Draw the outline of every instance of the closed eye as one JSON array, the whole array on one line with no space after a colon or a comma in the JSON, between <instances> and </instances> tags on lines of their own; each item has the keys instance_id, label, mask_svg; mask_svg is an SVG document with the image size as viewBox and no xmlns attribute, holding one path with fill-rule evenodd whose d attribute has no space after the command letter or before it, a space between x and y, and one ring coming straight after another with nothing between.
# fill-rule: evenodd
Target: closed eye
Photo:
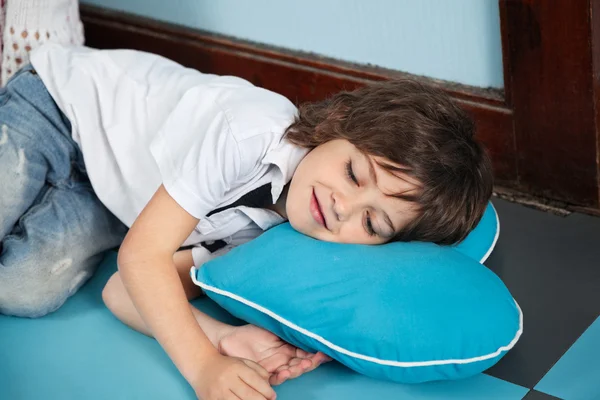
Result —
<instances>
[{"instance_id":1,"label":"closed eye","mask_svg":"<svg viewBox=\"0 0 600 400\"><path fill-rule=\"evenodd\" d=\"M346 174L348 178L349 179L356 185L358 186L358 181L353 171L352 165L352 161L350 159L346 164Z\"/></svg>"},{"instance_id":2,"label":"closed eye","mask_svg":"<svg viewBox=\"0 0 600 400\"><path fill-rule=\"evenodd\" d=\"M378 233L376 232L375 231L372 224L371 216L367 213L367 215L365 221L365 229L368 235L371 236L378 236Z\"/></svg>"}]
</instances>

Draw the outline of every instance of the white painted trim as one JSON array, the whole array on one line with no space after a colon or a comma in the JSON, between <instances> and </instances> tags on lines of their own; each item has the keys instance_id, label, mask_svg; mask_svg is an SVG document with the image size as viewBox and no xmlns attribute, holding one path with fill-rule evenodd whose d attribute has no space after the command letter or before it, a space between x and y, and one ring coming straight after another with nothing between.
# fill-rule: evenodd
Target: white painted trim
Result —
<instances>
[{"instance_id":1,"label":"white painted trim","mask_svg":"<svg viewBox=\"0 0 600 400\"><path fill-rule=\"evenodd\" d=\"M489 354L465 359L434 360L428 361L406 362L391 360L384 360L350 351L339 346L314 333L311 332L289 321L269 310L255 303L230 292L222 290L199 281L196 278L197 271L195 267L190 270L193 282L204 290L213 292L220 295L228 297L265 314L294 330L318 341L333 350L351 357L371 362L382 365L397 367L418 367L453 364L467 364L482 361L496 357L504 351L510 350L518 341L523 331L523 314L519 306L515 300L515 304L519 312L519 328L515 336L510 343Z\"/></svg>"}]
</instances>

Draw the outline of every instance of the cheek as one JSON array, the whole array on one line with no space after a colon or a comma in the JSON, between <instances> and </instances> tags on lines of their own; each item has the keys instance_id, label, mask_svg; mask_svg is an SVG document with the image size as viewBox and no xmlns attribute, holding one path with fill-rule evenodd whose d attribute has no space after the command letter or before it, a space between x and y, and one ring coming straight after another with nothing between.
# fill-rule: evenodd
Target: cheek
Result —
<instances>
[{"instance_id":1,"label":"cheek","mask_svg":"<svg viewBox=\"0 0 600 400\"><path fill-rule=\"evenodd\" d=\"M292 181L289 188L286 203L286 211L289 222L296 230L302 231L304 226L307 225L308 203L308 198L306 194L307 190L303 190L304 186L299 185L297 181Z\"/></svg>"},{"instance_id":2,"label":"cheek","mask_svg":"<svg viewBox=\"0 0 600 400\"><path fill-rule=\"evenodd\" d=\"M297 197L292 196L292 194L290 191L286 204L286 208L287 218L294 228L300 223L300 209Z\"/></svg>"},{"instance_id":3,"label":"cheek","mask_svg":"<svg viewBox=\"0 0 600 400\"><path fill-rule=\"evenodd\" d=\"M361 244L377 244L381 242L379 236L371 236L365 231L361 221L357 220L343 224L337 236L340 243Z\"/></svg>"}]
</instances>

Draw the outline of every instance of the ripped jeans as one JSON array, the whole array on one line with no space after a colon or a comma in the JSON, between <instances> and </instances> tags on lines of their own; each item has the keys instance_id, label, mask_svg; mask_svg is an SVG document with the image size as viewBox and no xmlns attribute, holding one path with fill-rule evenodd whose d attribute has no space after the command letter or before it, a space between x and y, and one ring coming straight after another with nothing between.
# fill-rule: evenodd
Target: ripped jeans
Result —
<instances>
[{"instance_id":1,"label":"ripped jeans","mask_svg":"<svg viewBox=\"0 0 600 400\"><path fill-rule=\"evenodd\" d=\"M119 245L124 238L127 228L103 206L95 194L87 177L81 152L71 136L70 123L55 104L41 80L30 66L26 66L14 76L0 93L0 314L37 318L57 309L91 277L106 251Z\"/></svg>"}]
</instances>

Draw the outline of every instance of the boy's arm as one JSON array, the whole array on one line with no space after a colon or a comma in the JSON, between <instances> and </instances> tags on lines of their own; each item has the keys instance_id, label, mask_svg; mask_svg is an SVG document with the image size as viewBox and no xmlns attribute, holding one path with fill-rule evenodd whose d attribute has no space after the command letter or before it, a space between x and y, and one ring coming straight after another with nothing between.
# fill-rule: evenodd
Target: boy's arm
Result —
<instances>
[{"instance_id":1,"label":"boy's arm","mask_svg":"<svg viewBox=\"0 0 600 400\"><path fill-rule=\"evenodd\" d=\"M152 335L133 304L124 286L119 272L115 272L106 283L102 293L102 297L105 304L116 317L131 328L148 336ZM190 270L194 264L190 249L178 251L174 254L173 260L187 299L192 300L203 294L201 288L194 284L190 276ZM229 325L217 323L219 321L208 321L211 323L200 324L200 321L205 321L197 314L197 310L192 307L192 311L201 328L210 339L212 344L216 347L218 343L217 338L221 335L220 330Z\"/></svg>"},{"instance_id":2,"label":"boy's arm","mask_svg":"<svg viewBox=\"0 0 600 400\"><path fill-rule=\"evenodd\" d=\"M180 278L181 284L183 285L184 291L188 300L194 299L202 295L203 293L202 289L193 282L190 275L190 271L194 264L192 253L192 249L182 250L176 252L173 256L173 261L177 272Z\"/></svg>"},{"instance_id":3,"label":"boy's arm","mask_svg":"<svg viewBox=\"0 0 600 400\"><path fill-rule=\"evenodd\" d=\"M289 379L295 378L318 367L322 363L331 360L322 353L310 354L282 341L279 337L263 329L253 325L231 326L217 320L207 315L190 305L193 314L198 324L214 346L221 354L248 359L257 363L267 370L271 375L269 382L273 385L278 385ZM152 335L138 313L123 285L119 272L115 272L108 281L102 293L103 299L106 305L117 318L130 327L148 336ZM192 259L191 250L181 250L174 255L173 260L188 299L196 298L200 292L200 288L193 283L189 273L190 268L194 263Z\"/></svg>"},{"instance_id":4,"label":"boy's arm","mask_svg":"<svg viewBox=\"0 0 600 400\"><path fill-rule=\"evenodd\" d=\"M215 348L201 329L193 315L174 265L172 257L197 224L198 220L189 214L175 202L161 185L151 200L131 227L119 251L118 266L123 283L142 319L189 383L193 386L197 394L207 398L218 397L225 393L233 392L241 398L260 396L259 398L274 398L275 393L268 384L269 375L262 367L248 361L224 357Z\"/></svg>"}]
</instances>

